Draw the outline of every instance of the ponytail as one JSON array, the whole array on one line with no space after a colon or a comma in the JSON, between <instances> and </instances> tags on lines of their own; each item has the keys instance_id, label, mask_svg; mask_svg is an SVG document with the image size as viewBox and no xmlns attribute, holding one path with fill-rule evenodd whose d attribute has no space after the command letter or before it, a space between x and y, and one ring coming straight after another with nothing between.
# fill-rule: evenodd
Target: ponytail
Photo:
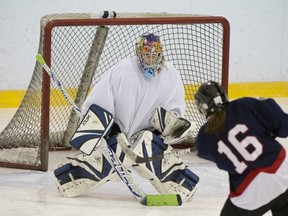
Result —
<instances>
[{"instance_id":1,"label":"ponytail","mask_svg":"<svg viewBox=\"0 0 288 216\"><path fill-rule=\"evenodd\" d=\"M218 109L217 111L210 116L207 122L206 126L205 131L207 134L216 135L220 132L223 127L224 129L226 118L226 114L225 109Z\"/></svg>"}]
</instances>

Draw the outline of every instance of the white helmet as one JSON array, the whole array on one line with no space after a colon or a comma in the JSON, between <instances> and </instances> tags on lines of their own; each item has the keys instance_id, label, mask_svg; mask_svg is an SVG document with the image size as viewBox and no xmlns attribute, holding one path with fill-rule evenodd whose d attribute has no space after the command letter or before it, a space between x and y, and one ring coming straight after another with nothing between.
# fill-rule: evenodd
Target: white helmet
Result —
<instances>
[{"instance_id":1,"label":"white helmet","mask_svg":"<svg viewBox=\"0 0 288 216\"><path fill-rule=\"evenodd\" d=\"M162 51L163 49L159 36L157 36L152 33L147 33L149 34L145 34L141 35L137 43L136 44L136 52L140 66L141 69L143 73L146 78L150 78L154 77L156 72L160 69L161 61L163 60Z\"/></svg>"}]
</instances>

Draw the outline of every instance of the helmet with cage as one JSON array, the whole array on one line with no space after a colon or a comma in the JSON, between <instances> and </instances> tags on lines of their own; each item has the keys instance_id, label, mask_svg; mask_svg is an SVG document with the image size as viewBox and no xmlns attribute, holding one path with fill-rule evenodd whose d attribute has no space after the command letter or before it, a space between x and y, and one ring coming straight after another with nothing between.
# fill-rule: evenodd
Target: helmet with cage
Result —
<instances>
[{"instance_id":1,"label":"helmet with cage","mask_svg":"<svg viewBox=\"0 0 288 216\"><path fill-rule=\"evenodd\" d=\"M219 85L218 83L213 81L209 81L201 85L197 91L194 96L196 105L199 111L207 117L211 116L215 112L220 109L224 109L229 103L229 102L226 91L223 86Z\"/></svg>"},{"instance_id":2,"label":"helmet with cage","mask_svg":"<svg viewBox=\"0 0 288 216\"><path fill-rule=\"evenodd\" d=\"M140 67L143 73L146 78L150 78L155 77L156 72L158 72L161 68L163 57L162 53L163 49L159 36L156 35L152 33L149 33L141 35L136 44L136 53Z\"/></svg>"}]
</instances>

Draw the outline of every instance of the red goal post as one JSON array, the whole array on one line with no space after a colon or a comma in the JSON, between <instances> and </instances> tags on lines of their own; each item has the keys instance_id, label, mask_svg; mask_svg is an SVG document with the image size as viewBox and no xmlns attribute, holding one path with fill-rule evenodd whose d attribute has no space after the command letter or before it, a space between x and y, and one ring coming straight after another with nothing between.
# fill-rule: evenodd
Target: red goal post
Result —
<instances>
[{"instance_id":1,"label":"red goal post","mask_svg":"<svg viewBox=\"0 0 288 216\"><path fill-rule=\"evenodd\" d=\"M172 14L162 13L158 14L146 13L139 14L125 13L118 13L116 18L95 18L89 14L55 14L44 16L41 20L41 33L39 47L39 51L77 105L80 107L91 89L99 80L101 75L121 59L133 56L135 52L135 42L138 36L147 32L152 32L160 36L164 47L164 59L171 61L180 72L185 88L185 96L187 104L186 117L191 120L196 121L198 129L205 120L196 110L193 103L193 96L199 85L206 81L212 80L222 83L227 90L228 84L229 54L229 45L230 31L229 22L222 16L209 16L182 14ZM49 76L37 62L25 96L17 112L4 130L0 133L0 166L18 168L41 170L46 171L48 167L48 160L49 150L65 149L69 148L69 141L78 123L79 118L71 108L57 88L50 81Z\"/></svg>"}]
</instances>

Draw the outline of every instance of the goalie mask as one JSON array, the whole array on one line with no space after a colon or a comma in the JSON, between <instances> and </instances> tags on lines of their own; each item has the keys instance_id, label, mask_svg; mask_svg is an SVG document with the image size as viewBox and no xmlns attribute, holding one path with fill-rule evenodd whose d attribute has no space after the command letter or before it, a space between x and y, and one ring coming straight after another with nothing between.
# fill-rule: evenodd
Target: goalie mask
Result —
<instances>
[{"instance_id":1,"label":"goalie mask","mask_svg":"<svg viewBox=\"0 0 288 216\"><path fill-rule=\"evenodd\" d=\"M141 35L137 43L136 44L136 55L137 55L141 70L146 78L151 79L149 78L155 77L155 73L159 70L160 70L160 66L162 62L163 58L162 53L162 44L161 44L159 36L157 36L152 33L148 33L148 34Z\"/></svg>"},{"instance_id":2,"label":"goalie mask","mask_svg":"<svg viewBox=\"0 0 288 216\"><path fill-rule=\"evenodd\" d=\"M203 114L208 118L210 116L219 109L222 109L226 107L229 103L226 92L223 86L219 85L218 83L213 81L209 81L201 85L197 91L194 96L196 105L199 111Z\"/></svg>"}]
</instances>

